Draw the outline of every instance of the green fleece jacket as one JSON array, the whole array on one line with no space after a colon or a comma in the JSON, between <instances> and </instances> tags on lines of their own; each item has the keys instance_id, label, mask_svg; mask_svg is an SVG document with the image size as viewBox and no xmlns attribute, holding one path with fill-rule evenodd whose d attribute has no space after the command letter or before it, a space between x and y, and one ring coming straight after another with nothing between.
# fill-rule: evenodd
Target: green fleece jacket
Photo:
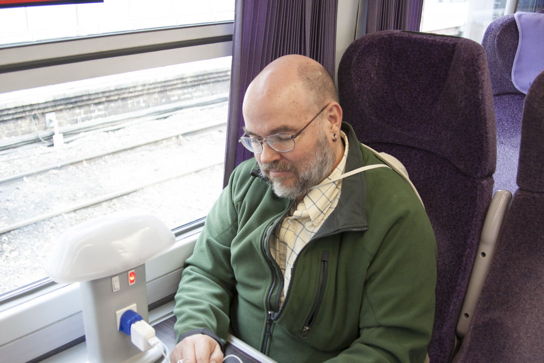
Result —
<instances>
[{"instance_id":1,"label":"green fleece jacket","mask_svg":"<svg viewBox=\"0 0 544 363\"><path fill-rule=\"evenodd\" d=\"M290 209L292 201L275 196L269 183L255 173L258 163L253 159L240 164L233 173L227 186L209 214L192 256L187 259L176 298L175 313L177 320L175 327L178 338L196 331L209 331L225 339L230 332L279 362L423 362L431 335L435 310L436 244L432 228L422 204L407 181L391 168L376 168L344 178L338 205L309 243L303 248L294 265L291 282L283 306L279 301L283 285L283 276L269 252L269 236ZM345 172L367 165L383 163L373 152L361 146L350 125L343 123L343 129L350 141Z\"/></svg>"}]
</instances>

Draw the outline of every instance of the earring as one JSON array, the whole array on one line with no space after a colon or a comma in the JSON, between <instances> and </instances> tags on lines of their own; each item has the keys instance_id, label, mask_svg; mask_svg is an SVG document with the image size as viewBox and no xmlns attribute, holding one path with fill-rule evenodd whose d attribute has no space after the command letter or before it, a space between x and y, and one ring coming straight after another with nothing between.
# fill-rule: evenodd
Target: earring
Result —
<instances>
[{"instance_id":1,"label":"earring","mask_svg":"<svg viewBox=\"0 0 544 363\"><path fill-rule=\"evenodd\" d=\"M334 133L332 138L333 142L336 142L337 140L337 135L338 134Z\"/></svg>"}]
</instances>

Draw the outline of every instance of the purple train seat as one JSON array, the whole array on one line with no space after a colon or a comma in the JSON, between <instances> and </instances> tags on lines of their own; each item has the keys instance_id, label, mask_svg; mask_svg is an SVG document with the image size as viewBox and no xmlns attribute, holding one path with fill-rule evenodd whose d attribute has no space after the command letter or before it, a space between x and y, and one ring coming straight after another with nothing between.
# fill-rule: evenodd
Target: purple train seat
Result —
<instances>
[{"instance_id":1,"label":"purple train seat","mask_svg":"<svg viewBox=\"0 0 544 363\"><path fill-rule=\"evenodd\" d=\"M449 362L453 354L456 337L456 327L479 242L483 222L492 197L496 155L496 133L490 81L484 49L476 42L462 38L398 31L383 31L361 37L353 42L342 57L338 76L340 101L344 110L344 119L352 123L361 140L375 149L392 154L405 165L424 202L438 241L438 273L436 319L429 353L432 363Z\"/></svg>"},{"instance_id":2,"label":"purple train seat","mask_svg":"<svg viewBox=\"0 0 544 363\"><path fill-rule=\"evenodd\" d=\"M497 19L490 24L485 32L482 44L487 54L491 78L497 126L497 164L495 176L495 190L502 189L514 191L516 187L515 181L519 152L519 147L521 128L521 119L525 97L525 94L516 87L516 81L512 74L519 75L515 66L527 58L519 55L525 55L527 49L538 47L544 47L544 37L541 42L538 38L532 39L524 38L526 43L519 43L520 35L515 15L506 15ZM538 27L538 23L530 22L536 17L544 20L544 14L523 14L516 14L519 22L527 27ZM516 55L519 46L524 44L526 47L520 47L519 53ZM539 48L543 53L544 48Z\"/></svg>"},{"instance_id":3,"label":"purple train seat","mask_svg":"<svg viewBox=\"0 0 544 363\"><path fill-rule=\"evenodd\" d=\"M508 363L541 361L544 356L544 329L544 316L542 312L544 299L544 225L543 221L544 211L544 165L542 158L544 151L544 71L534 81L527 95L523 114L519 164L517 174L518 188L514 195L511 206L507 212L493 261L486 279L467 334L456 357L457 362L477 363L482 362Z\"/></svg>"}]
</instances>

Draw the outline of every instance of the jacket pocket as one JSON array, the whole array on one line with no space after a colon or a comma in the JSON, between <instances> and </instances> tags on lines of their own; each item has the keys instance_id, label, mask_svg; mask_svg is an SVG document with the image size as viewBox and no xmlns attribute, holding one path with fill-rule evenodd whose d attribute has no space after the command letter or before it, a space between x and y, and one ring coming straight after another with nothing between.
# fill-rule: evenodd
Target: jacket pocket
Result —
<instances>
[{"instance_id":1,"label":"jacket pocket","mask_svg":"<svg viewBox=\"0 0 544 363\"><path fill-rule=\"evenodd\" d=\"M318 284L315 296L310 312L306 318L302 329L300 334L304 337L307 336L311 329L317 315L319 311L323 298L327 283L328 272L328 268L329 256L328 251L323 251L321 258L319 277Z\"/></svg>"}]
</instances>

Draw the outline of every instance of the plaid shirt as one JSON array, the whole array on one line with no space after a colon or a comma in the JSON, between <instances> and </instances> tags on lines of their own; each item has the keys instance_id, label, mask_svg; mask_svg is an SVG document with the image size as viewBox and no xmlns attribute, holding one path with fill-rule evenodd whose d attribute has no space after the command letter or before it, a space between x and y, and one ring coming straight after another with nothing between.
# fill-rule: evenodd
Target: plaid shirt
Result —
<instances>
[{"instance_id":1,"label":"plaid shirt","mask_svg":"<svg viewBox=\"0 0 544 363\"><path fill-rule=\"evenodd\" d=\"M281 299L282 303L287 293L289 284L291 279L291 271L298 254L311 239L338 204L342 183L342 179L331 183L331 180L342 175L344 171L347 157L348 145L348 140L346 135L341 131L341 136L344 143L344 154L340 162L327 178L326 178L316 187L310 190L306 196L296 205L296 209L292 211L284 219L271 237L270 246L271 253L281 270L284 277L284 285Z\"/></svg>"}]
</instances>

